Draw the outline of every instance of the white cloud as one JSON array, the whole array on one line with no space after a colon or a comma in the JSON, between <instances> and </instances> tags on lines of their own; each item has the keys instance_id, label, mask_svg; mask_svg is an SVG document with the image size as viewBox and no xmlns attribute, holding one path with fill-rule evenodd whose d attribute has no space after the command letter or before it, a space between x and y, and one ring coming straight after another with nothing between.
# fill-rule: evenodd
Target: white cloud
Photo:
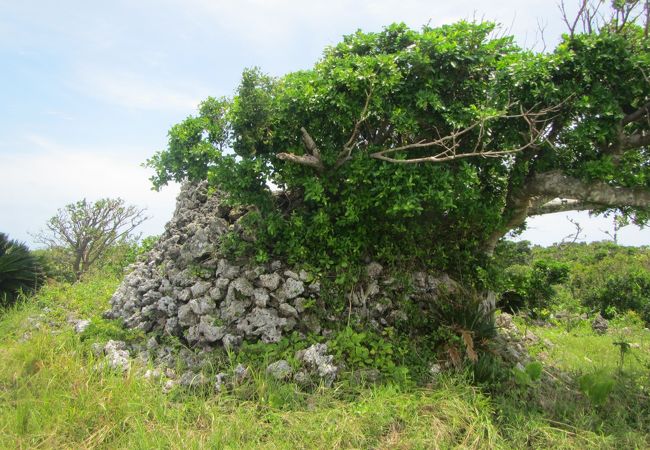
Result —
<instances>
[{"instance_id":1,"label":"white cloud","mask_svg":"<svg viewBox=\"0 0 650 450\"><path fill-rule=\"evenodd\" d=\"M144 223L139 230L146 235L161 233L166 222L171 218L179 186L170 186L159 192L151 191L147 170L139 166L139 161L112 154L105 149L74 148L66 147L41 136L30 136L25 139L32 150L24 153L0 154L0 199L0 231L7 232L10 236L30 242L29 232L35 232L42 228L48 218L64 205L84 198L94 200L105 197L121 197L128 203L147 208L147 214L153 218ZM141 154L140 149L134 149L132 154Z\"/></svg>"},{"instance_id":2,"label":"white cloud","mask_svg":"<svg viewBox=\"0 0 650 450\"><path fill-rule=\"evenodd\" d=\"M85 94L99 99L107 103L136 110L176 111L186 113L195 109L200 101L207 95L208 89L181 82L174 82L166 83L158 79L143 76L124 70L86 66L78 68L73 88L79 89Z\"/></svg>"},{"instance_id":3,"label":"white cloud","mask_svg":"<svg viewBox=\"0 0 650 450\"><path fill-rule=\"evenodd\" d=\"M359 28L370 30L395 22L404 22L415 28L428 24L435 26L475 17L481 19L497 21L508 29L512 24L512 32L518 35L521 40L533 40L539 19L550 24L548 31L556 38L560 24L560 15L557 7L545 0L529 0L524 2L511 0L494 0L490 2L477 2L473 0L459 0L452 2L433 2L429 0L337 0L304 2L300 0L277 0L272 2L261 0L242 0L235 2L204 0L177 0L187 14L195 15L197 24L205 22L227 29L232 33L232 42L248 41L269 51L283 51L277 45L300 46L302 42L315 38L322 41L323 37L334 43L340 39L341 34L348 34Z\"/></svg>"}]
</instances>

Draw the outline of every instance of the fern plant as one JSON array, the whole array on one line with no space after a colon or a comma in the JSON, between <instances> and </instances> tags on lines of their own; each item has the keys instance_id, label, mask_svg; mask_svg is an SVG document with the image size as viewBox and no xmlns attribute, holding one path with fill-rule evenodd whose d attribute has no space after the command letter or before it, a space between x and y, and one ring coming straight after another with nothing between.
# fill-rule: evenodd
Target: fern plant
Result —
<instances>
[{"instance_id":1,"label":"fern plant","mask_svg":"<svg viewBox=\"0 0 650 450\"><path fill-rule=\"evenodd\" d=\"M41 266L37 258L31 253L26 245L17 241L9 239L5 233L0 233L0 306L3 307L13 304L21 293L29 293L35 291L42 283L44 278Z\"/></svg>"}]
</instances>

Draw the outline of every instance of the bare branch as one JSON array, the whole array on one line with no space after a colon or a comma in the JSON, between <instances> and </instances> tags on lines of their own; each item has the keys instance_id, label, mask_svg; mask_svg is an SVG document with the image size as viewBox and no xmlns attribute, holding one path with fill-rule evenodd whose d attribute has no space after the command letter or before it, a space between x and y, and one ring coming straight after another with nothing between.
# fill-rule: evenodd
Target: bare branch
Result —
<instances>
[{"instance_id":1,"label":"bare branch","mask_svg":"<svg viewBox=\"0 0 650 450\"><path fill-rule=\"evenodd\" d=\"M571 39L575 35L575 31L578 23L584 16L587 10L589 2L588 0L582 0L579 7L578 11L573 19L570 19L566 10L566 6L564 1L561 1L559 5L563 20L567 26Z\"/></svg>"},{"instance_id":2,"label":"bare branch","mask_svg":"<svg viewBox=\"0 0 650 450\"><path fill-rule=\"evenodd\" d=\"M636 23L640 18L647 37L648 24L648 20L650 16L650 2L647 0L628 0L618 5L614 2L608 1L584 0L580 0L577 11L574 16L569 16L564 0L560 2L559 7L563 20L567 27L571 39L578 32L590 33L597 32L604 27L609 27L611 32L620 33L631 24ZM580 24L581 29L577 30Z\"/></svg>"},{"instance_id":3,"label":"bare branch","mask_svg":"<svg viewBox=\"0 0 650 450\"><path fill-rule=\"evenodd\" d=\"M301 131L303 143L310 154L311 153L316 158L320 159L320 151L312 138L303 126L300 130Z\"/></svg>"},{"instance_id":4,"label":"bare branch","mask_svg":"<svg viewBox=\"0 0 650 450\"><path fill-rule=\"evenodd\" d=\"M567 217L567 219L575 228L575 232L570 234L563 238L560 244L560 245L565 244L570 238L571 240L570 244L575 244L581 236L579 235L582 233L583 229L582 227L577 221Z\"/></svg>"},{"instance_id":5,"label":"bare branch","mask_svg":"<svg viewBox=\"0 0 650 450\"><path fill-rule=\"evenodd\" d=\"M359 136L361 126L366 120L368 116L368 111L370 100L372 96L372 88L366 92L366 100L359 118L355 124L351 135L341 151L338 155L336 164L334 168L338 168L350 159L353 148L356 146L356 142Z\"/></svg>"},{"instance_id":6,"label":"bare branch","mask_svg":"<svg viewBox=\"0 0 650 450\"><path fill-rule=\"evenodd\" d=\"M292 162L301 165L314 168L319 172L324 172L324 166L321 159L317 157L310 155L297 155L290 153L279 153L276 157L282 160Z\"/></svg>"},{"instance_id":7,"label":"bare branch","mask_svg":"<svg viewBox=\"0 0 650 450\"><path fill-rule=\"evenodd\" d=\"M462 129L457 130L448 135L431 141L423 140L411 144L380 150L369 155L373 158L394 163L407 164L413 164L425 162L431 162L435 163L470 157L499 157L517 153L539 144L540 139L545 142L544 135L553 118L550 114L558 110L560 105L536 111L532 109L525 111L520 107L520 114L496 114L481 119ZM510 149L488 150L479 147L484 145L483 139L487 122L496 119L521 119L525 121L530 131L524 135L528 139L523 145ZM441 152L432 155L414 158L400 159L394 158L387 155L392 153L434 147L442 148ZM463 153L457 152L461 146L463 137L478 127L478 137L472 151ZM505 108L508 109L514 105L510 104Z\"/></svg>"},{"instance_id":8,"label":"bare branch","mask_svg":"<svg viewBox=\"0 0 650 450\"><path fill-rule=\"evenodd\" d=\"M304 155L298 155L291 153L283 152L276 155L278 159L291 162L316 169L319 173L323 172L325 168L320 155L320 151L313 139L304 127L301 128L302 141L308 153Z\"/></svg>"},{"instance_id":9,"label":"bare branch","mask_svg":"<svg viewBox=\"0 0 650 450\"><path fill-rule=\"evenodd\" d=\"M144 210L131 205L126 205L122 199L102 199L95 202L87 202L85 199L76 203L70 204L59 210L55 216L50 219L46 225L47 230L40 232L34 236L37 241L45 244L50 248L63 248L71 255L70 265L77 280L99 259L103 257L108 249L122 241L138 226L149 218L143 215Z\"/></svg>"}]
</instances>

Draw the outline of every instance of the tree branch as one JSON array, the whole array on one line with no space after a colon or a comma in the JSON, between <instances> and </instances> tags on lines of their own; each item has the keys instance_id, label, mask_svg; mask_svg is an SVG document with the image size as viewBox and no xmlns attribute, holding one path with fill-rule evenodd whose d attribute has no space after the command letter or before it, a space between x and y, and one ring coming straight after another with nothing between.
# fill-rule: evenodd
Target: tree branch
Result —
<instances>
[{"instance_id":1,"label":"tree branch","mask_svg":"<svg viewBox=\"0 0 650 450\"><path fill-rule=\"evenodd\" d=\"M584 201L573 199L563 199L557 198L540 205L531 207L528 212L528 216L532 216L550 214L559 212L593 210L604 206L594 203L584 202Z\"/></svg>"},{"instance_id":2,"label":"tree branch","mask_svg":"<svg viewBox=\"0 0 650 450\"><path fill-rule=\"evenodd\" d=\"M495 114L481 119L462 129L458 129L448 135L431 141L423 140L414 143L386 149L370 154L372 158L394 163L407 164L413 164L425 162L431 162L435 163L470 157L499 157L519 152L538 145L540 139L547 141L544 137L548 127L554 118L550 114L558 110L561 105L557 105L537 111L530 109L525 111L520 107L520 114ZM487 150L483 147L484 143L483 139L487 122L496 119L521 119L525 121L529 129L528 133L523 133L528 140L522 145L514 148L502 150ZM392 153L434 147L438 147L444 150L434 155L414 158L398 159L386 155ZM463 153L457 152L462 143L462 138L471 131L478 128L479 134L472 151ZM506 110L514 105L506 105Z\"/></svg>"},{"instance_id":3,"label":"tree branch","mask_svg":"<svg viewBox=\"0 0 650 450\"><path fill-rule=\"evenodd\" d=\"M320 151L312 138L303 126L300 130L301 131L303 143L308 151L310 153L316 158L320 159Z\"/></svg>"},{"instance_id":4,"label":"tree branch","mask_svg":"<svg viewBox=\"0 0 650 450\"><path fill-rule=\"evenodd\" d=\"M632 113L625 116L621 121L621 125L624 126L628 124L639 120L650 113L650 101L649 101Z\"/></svg>"},{"instance_id":5,"label":"tree branch","mask_svg":"<svg viewBox=\"0 0 650 450\"><path fill-rule=\"evenodd\" d=\"M285 152L276 154L277 158L284 161L289 161L301 165L314 168L321 174L325 168L322 162L319 149L313 139L304 127L301 127L302 140L308 154L303 155L297 155L293 153L289 153Z\"/></svg>"},{"instance_id":6,"label":"tree branch","mask_svg":"<svg viewBox=\"0 0 650 450\"><path fill-rule=\"evenodd\" d=\"M621 139L620 146L621 150L626 150L638 148L650 145L650 133L641 132L635 134L623 136Z\"/></svg>"},{"instance_id":7,"label":"tree branch","mask_svg":"<svg viewBox=\"0 0 650 450\"><path fill-rule=\"evenodd\" d=\"M372 97L372 87L366 94L366 98L365 103L359 118L355 124L351 135L341 151L338 155L337 160L335 164L335 168L338 168L350 159L352 151L356 144L359 135L361 123L362 125L367 118L367 114L371 97Z\"/></svg>"},{"instance_id":8,"label":"tree branch","mask_svg":"<svg viewBox=\"0 0 650 450\"><path fill-rule=\"evenodd\" d=\"M310 155L297 155L290 153L280 153L276 156L282 160L291 162L316 169L319 173L324 171L324 166L321 159L317 157Z\"/></svg>"},{"instance_id":9,"label":"tree branch","mask_svg":"<svg viewBox=\"0 0 650 450\"><path fill-rule=\"evenodd\" d=\"M650 193L647 189L612 186L604 182L597 181L593 182L587 182L567 176L558 170L534 175L527 187L527 191L534 195L564 198L570 198L600 206L608 206L612 207L625 206L644 208L650 208Z\"/></svg>"}]
</instances>

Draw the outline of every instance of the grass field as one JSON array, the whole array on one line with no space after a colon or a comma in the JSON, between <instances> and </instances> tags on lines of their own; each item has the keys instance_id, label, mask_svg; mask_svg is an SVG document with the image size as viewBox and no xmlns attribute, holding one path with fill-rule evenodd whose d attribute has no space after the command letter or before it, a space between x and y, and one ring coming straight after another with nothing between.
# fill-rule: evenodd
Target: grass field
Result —
<instances>
[{"instance_id":1,"label":"grass field","mask_svg":"<svg viewBox=\"0 0 650 450\"><path fill-rule=\"evenodd\" d=\"M0 448L189 448L387 448L412 449L445 448L650 448L650 333L631 318L622 318L603 336L594 335L587 322L528 328L544 341L530 349L544 367L541 379L522 386L509 380L493 386L474 386L465 373L442 375L422 385L385 383L362 387L342 379L329 388L322 386L306 392L291 383L278 383L253 368L250 380L227 393L215 394L211 389L175 390L165 394L160 383L140 377L137 364L126 375L100 368L90 344L113 337L137 338L100 318L119 280L112 278L95 278L76 285L58 284L46 286L36 297L0 314ZM593 403L580 389L580 378L597 372L613 382L611 392L602 404ZM92 319L97 334L91 340L75 333L68 321L72 317ZM621 365L620 346L614 342L630 343Z\"/></svg>"}]
</instances>

